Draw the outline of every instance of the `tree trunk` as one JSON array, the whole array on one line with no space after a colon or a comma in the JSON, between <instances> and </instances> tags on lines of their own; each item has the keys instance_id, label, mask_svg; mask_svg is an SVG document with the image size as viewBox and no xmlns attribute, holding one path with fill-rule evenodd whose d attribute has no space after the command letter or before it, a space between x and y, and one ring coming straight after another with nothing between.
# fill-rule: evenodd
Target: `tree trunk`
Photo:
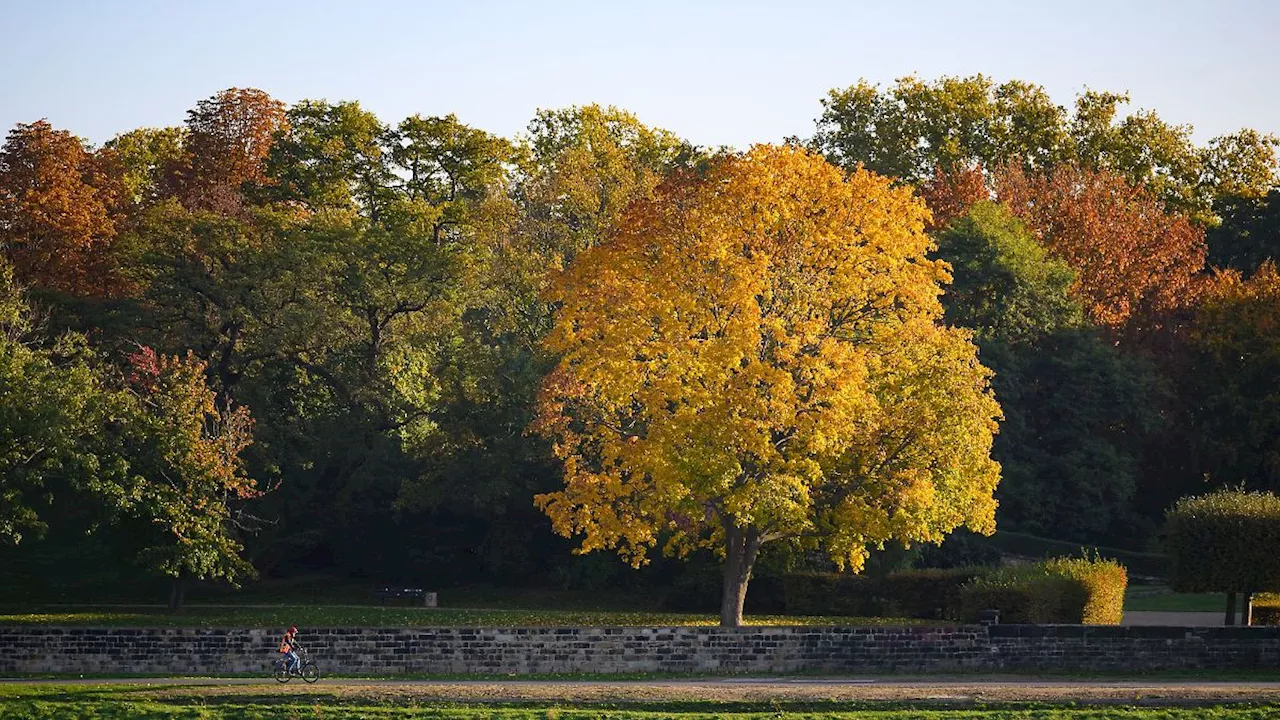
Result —
<instances>
[{"instance_id":1,"label":"tree trunk","mask_svg":"<svg viewBox=\"0 0 1280 720\"><path fill-rule=\"evenodd\" d=\"M761 543L759 533L752 528L740 528L734 525L731 519L724 520L726 548L720 615L720 623L722 627L738 627L742 626L743 607L753 565Z\"/></svg>"},{"instance_id":2,"label":"tree trunk","mask_svg":"<svg viewBox=\"0 0 1280 720\"><path fill-rule=\"evenodd\" d=\"M1242 595L1241 620L1241 624L1245 626L1252 626L1253 597L1253 593L1245 591Z\"/></svg>"},{"instance_id":3,"label":"tree trunk","mask_svg":"<svg viewBox=\"0 0 1280 720\"><path fill-rule=\"evenodd\" d=\"M172 612L179 612L182 608L185 597L185 584L183 576L179 575L172 579L168 609Z\"/></svg>"},{"instance_id":4,"label":"tree trunk","mask_svg":"<svg viewBox=\"0 0 1280 720\"><path fill-rule=\"evenodd\" d=\"M1227 592L1227 606L1224 624L1228 626L1235 626L1236 597L1236 592Z\"/></svg>"}]
</instances>

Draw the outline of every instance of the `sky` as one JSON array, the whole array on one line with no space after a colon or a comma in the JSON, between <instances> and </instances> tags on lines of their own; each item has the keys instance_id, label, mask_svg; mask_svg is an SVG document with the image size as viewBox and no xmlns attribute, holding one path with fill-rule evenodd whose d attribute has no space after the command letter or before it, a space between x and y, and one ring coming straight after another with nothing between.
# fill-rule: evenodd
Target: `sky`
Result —
<instances>
[{"instance_id":1,"label":"sky","mask_svg":"<svg viewBox=\"0 0 1280 720\"><path fill-rule=\"evenodd\" d=\"M7 29L0 51L0 126L44 118L97 144L134 127L178 125L195 102L228 87L257 87L290 104L301 99L355 100L390 124L410 115L456 114L464 123L509 137L523 130L537 110L592 102L616 105L700 145L740 147L812 134L826 92L866 80L883 85L913 73L927 79L983 73L998 81L1018 79L1040 84L1064 107L1083 89L1130 91L1134 107L1155 110L1165 121L1193 125L1198 142L1245 126L1280 135L1280 3L1269 0L1180 0L899 2L739 1L558 2L254 0L117 0L0 0L0 26Z\"/></svg>"}]
</instances>

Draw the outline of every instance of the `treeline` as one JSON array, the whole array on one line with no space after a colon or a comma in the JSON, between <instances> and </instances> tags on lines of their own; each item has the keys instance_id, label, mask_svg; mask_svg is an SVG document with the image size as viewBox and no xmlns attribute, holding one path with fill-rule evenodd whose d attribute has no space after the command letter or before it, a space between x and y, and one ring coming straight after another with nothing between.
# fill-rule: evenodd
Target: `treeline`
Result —
<instances>
[{"instance_id":1,"label":"treeline","mask_svg":"<svg viewBox=\"0 0 1280 720\"><path fill-rule=\"evenodd\" d=\"M528 431L540 383L555 361L543 343L555 309L545 289L579 252L607 240L628 206L673 176L704 173L727 152L699 148L616 109L591 106L539 112L519 138L499 138L446 115L386 123L353 102L304 101L288 108L260 91L232 89L196 104L183 127L129 131L96 148L43 121L13 127L0 154L0 327L0 534L11 575L22 557L95 558L76 537L94 529L93 544L170 576L242 578L256 570L275 576L322 570L379 580L585 585L632 581L614 559L572 557L531 498L562 486L562 474L546 441ZM849 171L860 165L916 188L932 210L930 232L955 277L943 300L949 324L972 329L1005 415L993 453L1002 466L999 527L1073 541L1143 548L1175 498L1214 486L1277 490L1280 480L1280 277L1270 260L1280 249L1276 138L1247 129L1197 146L1189 131L1146 111L1123 116L1121 94L1087 92L1066 110L1035 85L976 77L855 86L830 93L808 148Z\"/></svg>"}]
</instances>

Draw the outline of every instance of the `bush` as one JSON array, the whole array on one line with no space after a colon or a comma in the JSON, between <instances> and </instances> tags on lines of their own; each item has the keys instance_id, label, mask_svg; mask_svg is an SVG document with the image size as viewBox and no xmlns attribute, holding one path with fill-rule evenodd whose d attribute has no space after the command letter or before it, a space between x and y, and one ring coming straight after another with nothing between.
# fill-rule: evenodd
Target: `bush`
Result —
<instances>
[{"instance_id":1,"label":"bush","mask_svg":"<svg viewBox=\"0 0 1280 720\"><path fill-rule=\"evenodd\" d=\"M1166 543L1171 561L1171 586L1178 592L1280 591L1280 522L1280 497L1270 493L1234 491L1220 491L1201 496L1182 498L1168 513L1166 519Z\"/></svg>"},{"instance_id":2,"label":"bush","mask_svg":"<svg viewBox=\"0 0 1280 720\"><path fill-rule=\"evenodd\" d=\"M1280 625L1280 595L1269 593L1264 593L1255 597L1253 607L1253 625Z\"/></svg>"},{"instance_id":3,"label":"bush","mask_svg":"<svg viewBox=\"0 0 1280 720\"><path fill-rule=\"evenodd\" d=\"M986 608L1000 610L1001 622L1020 623L1119 624L1122 615L1124 592L1127 585L1127 574L1124 568L1114 561L1058 558L1031 564L1008 566L976 578L960 590L960 619L971 622L979 621Z\"/></svg>"},{"instance_id":4,"label":"bush","mask_svg":"<svg viewBox=\"0 0 1280 720\"><path fill-rule=\"evenodd\" d=\"M1127 580L1127 569L1114 560L1073 558L1059 558L1046 561L1045 565L1050 572L1077 581L1084 587L1086 598L1080 621L1085 624L1114 625L1121 623Z\"/></svg>"},{"instance_id":5,"label":"bush","mask_svg":"<svg viewBox=\"0 0 1280 720\"><path fill-rule=\"evenodd\" d=\"M1083 608L1087 600L1087 594L1082 584L1066 577L1049 573L1042 562L1035 564L1008 566L976 579L961 589L960 596L960 619L969 622L978 622L986 609L999 610L1001 623L1079 623L1083 617Z\"/></svg>"}]
</instances>

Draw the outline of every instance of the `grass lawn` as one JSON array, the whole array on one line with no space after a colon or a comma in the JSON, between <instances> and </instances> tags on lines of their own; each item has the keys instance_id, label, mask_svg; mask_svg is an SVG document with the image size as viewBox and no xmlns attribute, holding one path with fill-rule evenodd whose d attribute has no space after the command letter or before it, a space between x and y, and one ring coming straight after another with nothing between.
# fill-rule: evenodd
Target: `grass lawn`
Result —
<instances>
[{"instance_id":1,"label":"grass lawn","mask_svg":"<svg viewBox=\"0 0 1280 720\"><path fill-rule=\"evenodd\" d=\"M1160 585L1136 585L1129 587L1126 592L1124 609L1128 611L1206 612L1226 612L1226 593L1175 593L1166 586ZM1259 594L1254 597L1254 607L1265 605L1280 605L1280 595L1272 594Z\"/></svg>"},{"instance_id":2,"label":"grass lawn","mask_svg":"<svg viewBox=\"0 0 1280 720\"><path fill-rule=\"evenodd\" d=\"M1193 594L1172 592L1166 585L1138 585L1129 587L1126 591L1124 609L1128 611L1158 611L1181 612L1200 611L1224 612L1226 605L1226 595L1221 593L1209 593Z\"/></svg>"},{"instance_id":3,"label":"grass lawn","mask_svg":"<svg viewBox=\"0 0 1280 720\"><path fill-rule=\"evenodd\" d=\"M718 624L718 617L710 614L581 610L542 610L426 608L398 607L286 605L268 606L189 606L179 613L171 613L160 607L120 606L72 606L0 607L0 625L159 626L202 627L246 627L279 628L293 624L302 627L457 627L624 626L709 626ZM809 616L747 615L745 623L751 625L929 625L937 622L916 619Z\"/></svg>"},{"instance_id":4,"label":"grass lawn","mask_svg":"<svg viewBox=\"0 0 1280 720\"><path fill-rule=\"evenodd\" d=\"M796 720L1220 720L1267 720L1275 718L1280 706L1247 707L1235 706L1176 708L1044 706L1027 709L958 709L902 708L866 710L697 710L682 711L551 706L513 707L454 707L426 706L398 707L323 705L247 705L189 706L144 702L80 702L58 703L36 701L0 704L0 718L7 720L91 720L125 718L223 720L296 720L300 718L328 718L405 720L412 719L461 720L479 719L496 720L709 720L716 718L759 720L792 718Z\"/></svg>"}]
</instances>

